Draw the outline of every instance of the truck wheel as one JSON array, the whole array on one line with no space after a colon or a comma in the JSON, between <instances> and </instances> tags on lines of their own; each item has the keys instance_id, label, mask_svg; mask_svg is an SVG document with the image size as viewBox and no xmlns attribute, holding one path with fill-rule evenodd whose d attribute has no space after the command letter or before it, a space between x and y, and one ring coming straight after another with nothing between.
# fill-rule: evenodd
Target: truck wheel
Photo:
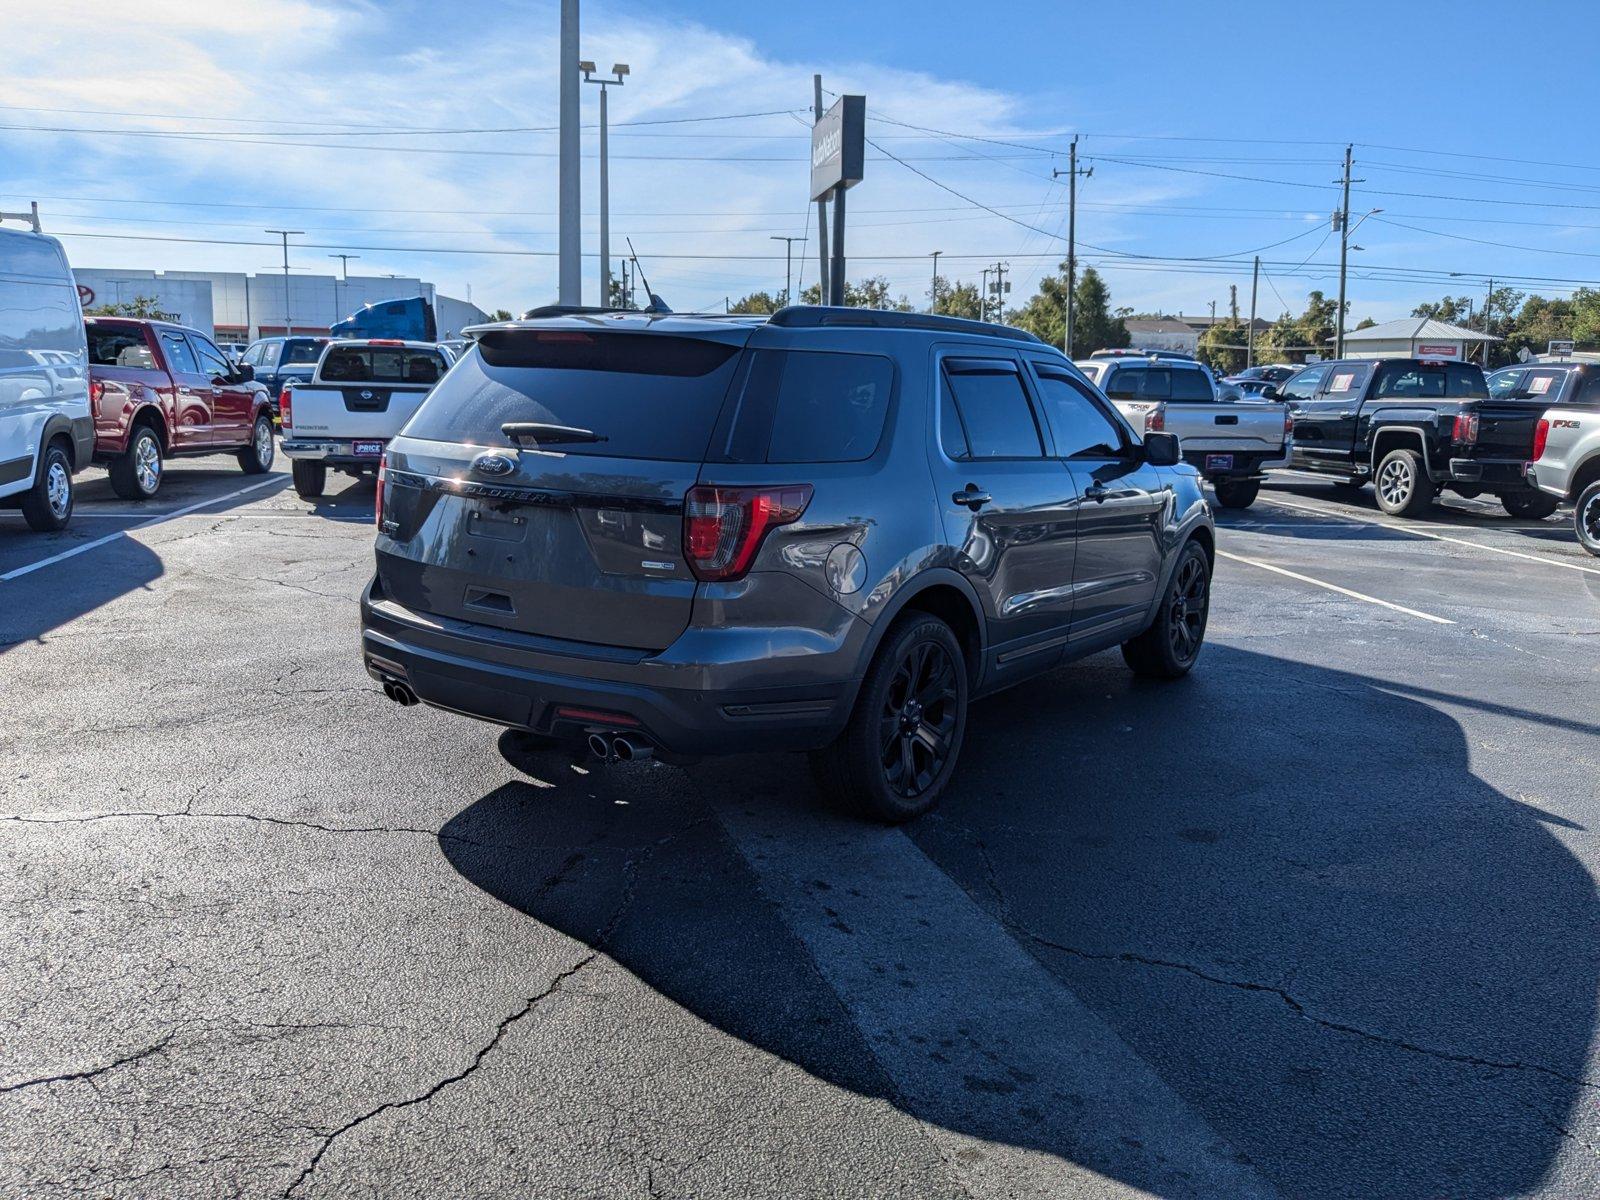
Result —
<instances>
[{"instance_id":1,"label":"truck wheel","mask_svg":"<svg viewBox=\"0 0 1600 1200\"><path fill-rule=\"evenodd\" d=\"M1150 678L1175 679L1187 674L1197 659L1202 647L1208 618L1211 563L1204 549L1192 539L1184 548L1174 569L1151 626L1121 647L1125 662L1138 676Z\"/></svg>"},{"instance_id":2,"label":"truck wheel","mask_svg":"<svg viewBox=\"0 0 1600 1200\"><path fill-rule=\"evenodd\" d=\"M274 460L275 447L272 421L269 413L263 411L254 422L250 444L238 452L238 460L243 472L253 475L269 472Z\"/></svg>"},{"instance_id":3,"label":"truck wheel","mask_svg":"<svg viewBox=\"0 0 1600 1200\"><path fill-rule=\"evenodd\" d=\"M72 514L75 495L72 477L72 465L64 443L54 440L44 449L33 486L21 497L20 508L28 524L36 532L56 532L66 527Z\"/></svg>"},{"instance_id":4,"label":"truck wheel","mask_svg":"<svg viewBox=\"0 0 1600 1200\"><path fill-rule=\"evenodd\" d=\"M154 429L147 424L134 427L126 450L109 463L109 475L112 488L116 495L124 500L143 501L151 498L157 493L164 475L164 465L159 437Z\"/></svg>"},{"instance_id":5,"label":"truck wheel","mask_svg":"<svg viewBox=\"0 0 1600 1200\"><path fill-rule=\"evenodd\" d=\"M327 469L324 463L308 460L294 460L291 467L294 490L302 499L315 499L322 496L326 485Z\"/></svg>"},{"instance_id":6,"label":"truck wheel","mask_svg":"<svg viewBox=\"0 0 1600 1200\"><path fill-rule=\"evenodd\" d=\"M1256 500L1261 486L1260 480L1246 480L1225 480L1215 482L1214 488L1219 506L1228 509L1246 509Z\"/></svg>"},{"instance_id":7,"label":"truck wheel","mask_svg":"<svg viewBox=\"0 0 1600 1200\"><path fill-rule=\"evenodd\" d=\"M1420 454L1416 451L1402 448L1391 451L1380 460L1375 477L1376 498L1379 508L1387 514L1414 518L1422 516L1433 502L1436 494L1436 487L1428 477Z\"/></svg>"},{"instance_id":8,"label":"truck wheel","mask_svg":"<svg viewBox=\"0 0 1600 1200\"><path fill-rule=\"evenodd\" d=\"M967 670L960 645L950 627L932 614L912 613L892 626L867 672L847 726L830 746L810 756L815 779L824 796L857 816L884 823L900 823L929 811L938 802L952 775L964 735L968 695Z\"/></svg>"},{"instance_id":9,"label":"truck wheel","mask_svg":"<svg viewBox=\"0 0 1600 1200\"><path fill-rule=\"evenodd\" d=\"M1574 524L1578 541L1590 554L1600 557L1600 479L1589 485L1580 495L1574 507Z\"/></svg>"},{"instance_id":10,"label":"truck wheel","mask_svg":"<svg viewBox=\"0 0 1600 1200\"><path fill-rule=\"evenodd\" d=\"M1515 492L1505 494L1500 497L1501 502L1508 514L1514 517L1542 520L1553 514L1559 506L1560 502L1559 498L1542 492Z\"/></svg>"}]
</instances>

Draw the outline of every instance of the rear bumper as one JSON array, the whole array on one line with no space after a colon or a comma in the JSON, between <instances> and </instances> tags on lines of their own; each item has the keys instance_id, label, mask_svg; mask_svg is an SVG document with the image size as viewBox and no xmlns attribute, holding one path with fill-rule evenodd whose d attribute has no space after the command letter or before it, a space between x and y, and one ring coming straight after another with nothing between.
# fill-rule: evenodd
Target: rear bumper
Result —
<instances>
[{"instance_id":1,"label":"rear bumper","mask_svg":"<svg viewBox=\"0 0 1600 1200\"><path fill-rule=\"evenodd\" d=\"M361 600L363 660L369 675L382 682L403 681L428 705L499 725L576 739L585 733L605 730L633 732L666 754L689 757L771 750L808 750L830 743L846 722L860 681L854 669L869 628L860 622L826 658L842 670L837 681L816 682L821 664L814 662L799 672L771 651L743 660L721 655L699 664L671 658L674 648L653 656L595 646L591 653L551 651L547 640L406 609L381 595L374 579ZM785 673L808 682L780 682Z\"/></svg>"},{"instance_id":2,"label":"rear bumper","mask_svg":"<svg viewBox=\"0 0 1600 1200\"><path fill-rule=\"evenodd\" d=\"M1287 465L1288 459L1284 452L1236 451L1219 451L1198 449L1183 451L1183 461L1193 466L1208 480L1225 479L1264 479L1266 469Z\"/></svg>"},{"instance_id":3,"label":"rear bumper","mask_svg":"<svg viewBox=\"0 0 1600 1200\"><path fill-rule=\"evenodd\" d=\"M305 439L289 437L283 440L280 447L283 453L289 458L321 461L331 466L362 466L376 470L381 456L377 454L357 454L355 450L356 444L388 446L388 438L355 439Z\"/></svg>"},{"instance_id":4,"label":"rear bumper","mask_svg":"<svg viewBox=\"0 0 1600 1200\"><path fill-rule=\"evenodd\" d=\"M1444 482L1453 482L1493 489L1522 490L1532 486L1527 475L1527 464L1525 459L1476 459L1450 458Z\"/></svg>"},{"instance_id":5,"label":"rear bumper","mask_svg":"<svg viewBox=\"0 0 1600 1200\"><path fill-rule=\"evenodd\" d=\"M1543 492L1565 500L1571 499L1568 494L1568 485L1569 473L1565 471L1557 472L1547 468L1541 473L1535 463L1529 463L1526 468L1526 480L1529 485Z\"/></svg>"}]
</instances>

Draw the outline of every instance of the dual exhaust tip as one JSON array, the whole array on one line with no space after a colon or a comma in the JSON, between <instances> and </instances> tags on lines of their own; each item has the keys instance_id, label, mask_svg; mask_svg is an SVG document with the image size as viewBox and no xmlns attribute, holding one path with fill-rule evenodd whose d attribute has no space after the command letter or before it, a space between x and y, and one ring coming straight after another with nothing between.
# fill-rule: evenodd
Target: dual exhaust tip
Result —
<instances>
[{"instance_id":1,"label":"dual exhaust tip","mask_svg":"<svg viewBox=\"0 0 1600 1200\"><path fill-rule=\"evenodd\" d=\"M653 748L646 742L627 734L608 735L595 732L588 737L588 748L594 757L608 763L642 761L653 757Z\"/></svg>"},{"instance_id":2,"label":"dual exhaust tip","mask_svg":"<svg viewBox=\"0 0 1600 1200\"><path fill-rule=\"evenodd\" d=\"M415 706L418 702L418 697L408 684L393 680L384 680L383 685L383 692L387 698L405 707Z\"/></svg>"}]
</instances>

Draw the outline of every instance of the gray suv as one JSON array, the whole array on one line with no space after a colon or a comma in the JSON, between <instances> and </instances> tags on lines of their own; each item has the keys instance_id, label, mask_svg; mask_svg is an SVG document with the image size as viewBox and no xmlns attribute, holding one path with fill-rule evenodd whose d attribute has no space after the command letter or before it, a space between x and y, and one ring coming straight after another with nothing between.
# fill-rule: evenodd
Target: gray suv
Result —
<instances>
[{"instance_id":1,"label":"gray suv","mask_svg":"<svg viewBox=\"0 0 1600 1200\"><path fill-rule=\"evenodd\" d=\"M1021 331L957 319L853 309L790 307L766 319L582 311L486 327L388 448L379 483L377 573L361 601L365 666L395 701L419 701L549 739L583 741L604 758L679 758L757 750L811 751L822 790L867 817L900 821L932 808L948 783L964 737L969 700L1113 645L1139 675L1178 678L1196 662L1206 627L1214 532L1199 480L1170 433L1141 438L1063 354Z\"/></svg>"}]
</instances>

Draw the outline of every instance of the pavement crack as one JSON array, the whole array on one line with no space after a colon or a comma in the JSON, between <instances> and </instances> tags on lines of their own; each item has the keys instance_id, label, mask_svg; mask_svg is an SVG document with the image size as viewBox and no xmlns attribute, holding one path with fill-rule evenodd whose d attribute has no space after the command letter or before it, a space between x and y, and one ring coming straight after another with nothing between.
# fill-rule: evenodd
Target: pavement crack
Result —
<instances>
[{"instance_id":1,"label":"pavement crack","mask_svg":"<svg viewBox=\"0 0 1600 1200\"><path fill-rule=\"evenodd\" d=\"M312 821L238 812L196 812L186 809L173 811L129 811L66 815L0 814L0 821L30 824L81 824L112 820L149 820L158 822L172 820L221 821L233 820L293 828L301 828L332 834L368 835L373 834L401 834L425 836L443 841L474 845L481 845L477 840L431 828L400 826L332 826Z\"/></svg>"},{"instance_id":2,"label":"pavement crack","mask_svg":"<svg viewBox=\"0 0 1600 1200\"><path fill-rule=\"evenodd\" d=\"M163 1052L176 1035L174 1030L149 1046L99 1066L75 1072L68 1072L26 1080L11 1084L0 1085L0 1094L18 1092L38 1086L44 1086L55 1083L90 1080L119 1068Z\"/></svg>"},{"instance_id":3,"label":"pavement crack","mask_svg":"<svg viewBox=\"0 0 1600 1200\"><path fill-rule=\"evenodd\" d=\"M360 1126L386 1112L409 1108L426 1103L443 1090L469 1077L479 1069L485 1060L499 1045L509 1030L535 1010L540 1003L559 991L562 985L599 959L599 951L591 951L571 966L558 973L545 988L527 999L521 1007L502 1019L490 1040L477 1050L472 1059L463 1069L440 1080L418 1095L384 1103L321 1135L322 1140L306 1165L282 1194L285 1199L292 1197L317 1169L322 1159L338 1139Z\"/></svg>"},{"instance_id":4,"label":"pavement crack","mask_svg":"<svg viewBox=\"0 0 1600 1200\"><path fill-rule=\"evenodd\" d=\"M1180 971L1206 982L1235 989L1274 997L1298 1016L1322 1028L1434 1059L1463 1065L1508 1071L1529 1071L1585 1088L1600 1090L1600 1083L1538 1063L1496 1059L1446 1050L1318 1016L1282 987L1252 981L1232 979L1210 973L1190 964L1129 952L1093 952L1061 943L1012 924L1013 931L1039 945L1086 960L1124 963Z\"/></svg>"}]
</instances>

